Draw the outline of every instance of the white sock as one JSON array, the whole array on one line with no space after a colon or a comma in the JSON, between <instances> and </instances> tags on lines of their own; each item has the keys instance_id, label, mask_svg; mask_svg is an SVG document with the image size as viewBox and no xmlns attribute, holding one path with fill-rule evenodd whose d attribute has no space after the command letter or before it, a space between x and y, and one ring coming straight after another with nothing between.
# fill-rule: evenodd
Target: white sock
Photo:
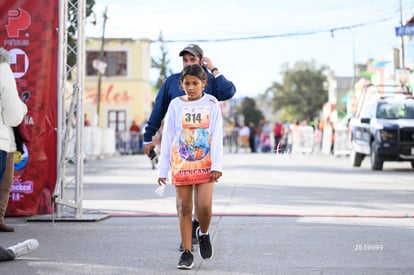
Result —
<instances>
[{"instance_id":1,"label":"white sock","mask_svg":"<svg viewBox=\"0 0 414 275\"><path fill-rule=\"evenodd\" d=\"M208 231L205 233L201 232L201 230L200 228L199 234L200 236L205 235L209 235Z\"/></svg>"}]
</instances>

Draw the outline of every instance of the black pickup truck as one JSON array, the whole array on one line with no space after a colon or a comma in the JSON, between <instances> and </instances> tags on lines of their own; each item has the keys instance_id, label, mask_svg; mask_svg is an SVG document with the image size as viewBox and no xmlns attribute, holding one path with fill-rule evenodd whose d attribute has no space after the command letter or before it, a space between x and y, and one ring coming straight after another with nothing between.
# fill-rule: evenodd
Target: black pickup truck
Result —
<instances>
[{"instance_id":1,"label":"black pickup truck","mask_svg":"<svg viewBox=\"0 0 414 275\"><path fill-rule=\"evenodd\" d=\"M414 167L414 97L405 95L399 95L397 96L387 96L379 97L366 103L359 116L350 120L351 162L353 167L359 167L366 156L370 156L371 170L382 170L384 161L410 161L413 169Z\"/></svg>"}]
</instances>

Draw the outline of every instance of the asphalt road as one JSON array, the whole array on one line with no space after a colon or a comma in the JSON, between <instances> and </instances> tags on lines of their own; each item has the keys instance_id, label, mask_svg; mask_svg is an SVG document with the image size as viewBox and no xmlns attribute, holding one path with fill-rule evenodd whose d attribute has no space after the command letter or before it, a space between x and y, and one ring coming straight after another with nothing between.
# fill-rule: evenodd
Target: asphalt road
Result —
<instances>
[{"instance_id":1,"label":"asphalt road","mask_svg":"<svg viewBox=\"0 0 414 275\"><path fill-rule=\"evenodd\" d=\"M214 214L219 215L234 215L253 216L257 215L290 216L414 216L413 196L414 186L414 171L408 162L395 163L386 161L383 171L370 171L368 158L361 168L352 168L348 157L336 157L329 155L295 155L289 156L270 154L225 154L224 176L215 187L214 196ZM175 215L175 191L171 184L167 186L164 197L160 198L153 193L156 187L157 172L153 170L145 156L139 155L87 162L85 167L84 188L84 208L91 210L103 210L112 214L147 215Z\"/></svg>"},{"instance_id":2,"label":"asphalt road","mask_svg":"<svg viewBox=\"0 0 414 275\"><path fill-rule=\"evenodd\" d=\"M348 158L328 155L301 155L247 154L226 154L224 176L215 187L211 231L215 256L211 261L204 261L195 253L195 267L188 273L207 274L319 274L414 274L413 251L414 238L413 171L408 163L384 163L384 171L372 172L367 161L359 168L352 168ZM186 272L177 270L179 236L177 219L175 215L175 195L173 186L168 186L163 197L159 197L154 193L157 175L144 155L135 155L99 160L88 160L85 164L83 192L83 219L51 222L21 217L8 217L5 222L17 228L15 233L0 233L1 245L6 246L27 238L37 238L40 243L39 249L33 253L12 262L1 262L0 274L175 274ZM88 221L87 217L95 217L100 215L107 217L98 221Z\"/></svg>"}]
</instances>

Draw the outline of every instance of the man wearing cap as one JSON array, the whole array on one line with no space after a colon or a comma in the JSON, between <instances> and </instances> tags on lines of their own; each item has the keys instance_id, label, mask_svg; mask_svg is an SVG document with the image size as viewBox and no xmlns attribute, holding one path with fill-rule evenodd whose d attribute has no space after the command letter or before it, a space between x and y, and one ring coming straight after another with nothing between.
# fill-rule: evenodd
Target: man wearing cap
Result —
<instances>
[{"instance_id":1,"label":"man wearing cap","mask_svg":"<svg viewBox=\"0 0 414 275\"><path fill-rule=\"evenodd\" d=\"M208 82L204 90L205 93L210 94L217 98L220 101L231 99L234 95L236 91L234 84L228 80L220 73L219 69L214 66L210 58L203 56L203 51L197 44L188 44L178 55L183 58L183 67L193 64L198 64L203 66L207 73L208 77ZM174 98L185 94L180 84L180 73L176 73L168 77L156 96L154 106L146 126L144 136L144 151L149 156L151 149L155 147L152 141L152 138L159 129L162 121L167 111L170 102Z\"/></svg>"},{"instance_id":2,"label":"man wearing cap","mask_svg":"<svg viewBox=\"0 0 414 275\"><path fill-rule=\"evenodd\" d=\"M234 84L230 81L226 79L214 65L210 58L204 56L203 51L197 44L189 44L178 54L182 57L183 67L193 64L197 64L202 65L206 72L208 77L206 87L204 88L204 92L212 95L220 101L231 99L234 95L236 91ZM153 137L159 129L164 118L171 100L180 96L185 95L185 91L181 88L180 79L180 73L176 73L168 77L159 91L155 99L154 106L146 126L144 134L144 148L145 154L149 156L152 149L155 147L152 140ZM195 242L195 230L198 226L198 222L194 219L193 224L193 242Z\"/></svg>"}]
</instances>

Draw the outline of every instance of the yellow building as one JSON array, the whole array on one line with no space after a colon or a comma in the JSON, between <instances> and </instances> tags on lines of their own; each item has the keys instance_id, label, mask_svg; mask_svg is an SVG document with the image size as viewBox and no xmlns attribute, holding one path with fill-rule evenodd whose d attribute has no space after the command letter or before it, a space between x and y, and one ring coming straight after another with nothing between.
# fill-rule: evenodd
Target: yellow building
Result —
<instances>
[{"instance_id":1,"label":"yellow building","mask_svg":"<svg viewBox=\"0 0 414 275\"><path fill-rule=\"evenodd\" d=\"M138 40L127 38L113 38L104 40L104 47L102 59L103 63L99 62L101 53L101 38L86 38L86 44L85 93L84 110L86 117L92 125L96 125L106 128L114 128L116 133L128 130L130 125L133 120L139 125L144 124L151 111L155 93L153 86L150 81L151 58L150 55L150 40ZM99 82L99 76L98 68L102 69L101 80ZM100 91L100 100L98 100L99 89ZM99 104L99 117L98 114L98 102Z\"/></svg>"}]
</instances>

